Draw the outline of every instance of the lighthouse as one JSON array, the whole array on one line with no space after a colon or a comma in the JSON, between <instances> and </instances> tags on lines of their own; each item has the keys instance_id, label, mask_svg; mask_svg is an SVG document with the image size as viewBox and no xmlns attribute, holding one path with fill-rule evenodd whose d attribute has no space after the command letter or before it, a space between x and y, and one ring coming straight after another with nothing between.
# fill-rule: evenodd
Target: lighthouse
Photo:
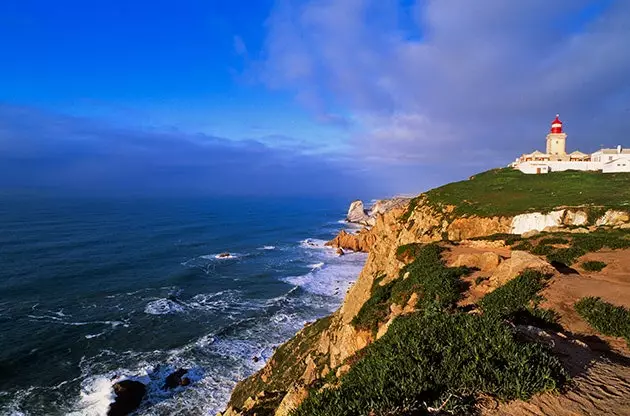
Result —
<instances>
[{"instance_id":1,"label":"lighthouse","mask_svg":"<svg viewBox=\"0 0 630 416\"><path fill-rule=\"evenodd\" d=\"M550 157L551 160L564 160L567 158L566 149L566 142L567 134L563 133L562 122L559 118L559 114L557 114L555 119L552 121L550 133L547 135L546 152Z\"/></svg>"}]
</instances>

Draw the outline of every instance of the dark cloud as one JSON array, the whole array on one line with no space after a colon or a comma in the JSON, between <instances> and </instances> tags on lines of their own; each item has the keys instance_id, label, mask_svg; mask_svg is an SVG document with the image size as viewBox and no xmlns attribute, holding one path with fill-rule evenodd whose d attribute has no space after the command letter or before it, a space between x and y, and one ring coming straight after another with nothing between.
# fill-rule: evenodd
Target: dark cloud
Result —
<instances>
[{"instance_id":1,"label":"dark cloud","mask_svg":"<svg viewBox=\"0 0 630 416\"><path fill-rule=\"evenodd\" d=\"M368 185L358 179L357 173L346 167L343 160L322 156L309 155L306 147L285 145L279 148L254 140L234 141L201 134L190 134L174 131L135 130L118 128L92 120L47 113L28 108L0 105L0 187L4 189L32 189L55 193L69 193L200 194L272 195L351 195L366 191Z\"/></svg>"},{"instance_id":2,"label":"dark cloud","mask_svg":"<svg viewBox=\"0 0 630 416\"><path fill-rule=\"evenodd\" d=\"M455 0L418 0L410 7L395 1L364 0L279 0L270 18L263 77L268 85L293 91L300 102L304 102L318 114L326 114L330 108L342 108L352 121L355 154L378 166L406 166L418 176L438 170L447 162L460 178L467 172L507 164L519 153L543 147L548 125L556 112L560 112L569 134L569 147L592 151L600 145L630 144L630 2L623 0L600 1L596 0L533 0L523 1L481 0L466 2Z\"/></svg>"}]
</instances>

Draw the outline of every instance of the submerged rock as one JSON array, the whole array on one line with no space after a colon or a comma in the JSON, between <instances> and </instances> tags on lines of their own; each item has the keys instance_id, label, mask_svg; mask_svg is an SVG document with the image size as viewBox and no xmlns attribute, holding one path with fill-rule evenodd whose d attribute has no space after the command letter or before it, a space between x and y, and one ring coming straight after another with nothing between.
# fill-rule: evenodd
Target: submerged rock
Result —
<instances>
[{"instance_id":1,"label":"submerged rock","mask_svg":"<svg viewBox=\"0 0 630 416\"><path fill-rule=\"evenodd\" d=\"M111 403L106 416L124 416L129 414L136 410L140 405L146 393L146 386L140 382L132 380L124 380L114 384L113 389L116 396L113 403Z\"/></svg>"},{"instance_id":2,"label":"submerged rock","mask_svg":"<svg viewBox=\"0 0 630 416\"><path fill-rule=\"evenodd\" d=\"M221 258L227 258L231 257L231 254L228 252L225 252L221 253L216 257Z\"/></svg>"}]
</instances>

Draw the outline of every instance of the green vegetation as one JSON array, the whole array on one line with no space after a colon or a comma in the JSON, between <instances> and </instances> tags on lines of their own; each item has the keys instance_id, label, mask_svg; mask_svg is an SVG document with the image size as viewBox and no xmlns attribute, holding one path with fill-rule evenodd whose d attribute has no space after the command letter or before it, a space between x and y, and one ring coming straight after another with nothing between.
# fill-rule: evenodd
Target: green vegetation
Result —
<instances>
[{"instance_id":1,"label":"green vegetation","mask_svg":"<svg viewBox=\"0 0 630 416\"><path fill-rule=\"evenodd\" d=\"M492 170L476 175L472 179L453 183L428 191L426 195L429 203L436 206L456 205L453 216L474 215L489 217L500 215L513 215L529 212L548 212L560 206L588 206L597 211L599 207L627 209L630 198L630 173L605 174L594 172L580 172L576 171L556 172L543 175L527 175L510 168ZM594 218L599 212L590 213L588 208L589 217Z\"/></svg>"},{"instance_id":2,"label":"green vegetation","mask_svg":"<svg viewBox=\"0 0 630 416\"><path fill-rule=\"evenodd\" d=\"M426 313L420 312L396 319L383 337L366 348L366 355L342 377L340 387L312 392L292 416L341 416L377 414L427 414L427 407L439 407L447 400L442 411L455 414L472 413L476 396L480 394L491 395L501 400L527 399L537 392L554 390L565 381L567 376L558 359L551 355L546 348L538 344L519 342L505 324L493 317L431 310Z\"/></svg>"},{"instance_id":3,"label":"green vegetation","mask_svg":"<svg viewBox=\"0 0 630 416\"><path fill-rule=\"evenodd\" d=\"M518 324L530 324L538 326L559 329L558 316L554 311L540 308L539 303L544 299L538 294L546 285L547 276L537 271L526 270L518 276L485 296L480 302L480 306L485 315L503 319L508 319Z\"/></svg>"},{"instance_id":4,"label":"green vegetation","mask_svg":"<svg viewBox=\"0 0 630 416\"><path fill-rule=\"evenodd\" d=\"M625 249L630 248L630 231L617 229L599 229L590 233L576 234L565 232L543 233L544 237L537 235L527 239L509 234L498 234L478 239L491 240L503 240L514 250L528 251L533 254L546 256L548 262L557 262L569 266L575 263L579 257L591 252L595 252L605 248L612 249ZM556 247L556 245L566 245L569 247Z\"/></svg>"},{"instance_id":5,"label":"green vegetation","mask_svg":"<svg viewBox=\"0 0 630 416\"><path fill-rule=\"evenodd\" d=\"M587 297L582 299L575 304L575 309L582 318L587 321L589 325L604 335L624 338L630 348L630 310L621 306L615 306L596 297Z\"/></svg>"},{"instance_id":6,"label":"green vegetation","mask_svg":"<svg viewBox=\"0 0 630 416\"><path fill-rule=\"evenodd\" d=\"M582 268L585 270L589 271L598 272L604 269L607 265L605 262L599 261L586 261L581 264Z\"/></svg>"},{"instance_id":7,"label":"green vegetation","mask_svg":"<svg viewBox=\"0 0 630 416\"><path fill-rule=\"evenodd\" d=\"M480 284L484 281L488 280L490 278L482 276L479 276L475 278L475 285L479 285Z\"/></svg>"},{"instance_id":8,"label":"green vegetation","mask_svg":"<svg viewBox=\"0 0 630 416\"><path fill-rule=\"evenodd\" d=\"M393 303L403 306L407 304L412 294L416 293L418 297L416 307L422 307L432 303L441 308L449 308L454 306L461 296L461 284L460 277L470 272L466 267L449 268L444 265L441 259L441 253L444 249L436 244L420 245L415 244L399 247L396 254L407 255L413 253L415 257L414 261L403 268L400 273L400 278L381 286L381 279L376 279L373 285L370 299L363 306L352 322L356 328L367 329L376 331L379 324L384 322L389 315L390 307Z\"/></svg>"},{"instance_id":9,"label":"green vegetation","mask_svg":"<svg viewBox=\"0 0 630 416\"><path fill-rule=\"evenodd\" d=\"M525 272L494 296L487 295L482 301L484 314L469 314L457 309L455 305L462 292L461 276L466 273L466 269L446 267L440 255L442 248L435 244L400 247L398 255L415 254L416 259L402 270L400 278L384 286L375 281L373 293L377 300L366 303L355 320L355 325L373 327L385 318L392 303L403 304L413 292L419 293L418 312L396 318L384 336L361 351L350 371L339 379L338 387L312 388L308 397L291 416L427 414L430 408L442 407L443 412L453 414L473 414L476 398L481 394L490 395L500 400L527 399L537 392L557 389L568 378L558 359L543 345L518 340L504 319L518 319L521 312L530 311L530 315L551 319L552 312L540 310L536 306L540 298L537 292L544 287L545 276L535 272ZM332 373L329 379L337 381Z\"/></svg>"},{"instance_id":10,"label":"green vegetation","mask_svg":"<svg viewBox=\"0 0 630 416\"><path fill-rule=\"evenodd\" d=\"M540 299L538 292L545 287L545 281L546 277L538 271L526 270L518 276L507 283L484 296L480 304L484 314L501 318L507 318L519 311L528 308L532 302L537 303Z\"/></svg>"}]
</instances>

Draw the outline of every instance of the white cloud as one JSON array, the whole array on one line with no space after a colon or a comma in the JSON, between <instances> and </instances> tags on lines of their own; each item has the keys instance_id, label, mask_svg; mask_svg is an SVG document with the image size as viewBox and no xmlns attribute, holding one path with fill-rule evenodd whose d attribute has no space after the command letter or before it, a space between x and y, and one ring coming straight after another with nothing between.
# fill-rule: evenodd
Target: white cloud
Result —
<instances>
[{"instance_id":1,"label":"white cloud","mask_svg":"<svg viewBox=\"0 0 630 416\"><path fill-rule=\"evenodd\" d=\"M630 146L630 45L630 2L618 0L597 12L602 3L595 0L530 0L526 1L482 0L471 1L443 0L418 1L412 9L402 9L397 1L361 0L334 0L302 1L280 0L269 20L269 32L265 54L265 79L268 85L293 91L300 102L319 114L328 114L331 108L343 108L353 120L356 152L371 161L428 163L437 160L468 160L474 155L491 163L509 162L515 154L543 145L548 123L556 112L561 113L569 131L569 146L590 150L604 142L611 145L624 140ZM402 24L401 14L410 11L414 14ZM589 15L585 8L596 10Z\"/></svg>"}]
</instances>

